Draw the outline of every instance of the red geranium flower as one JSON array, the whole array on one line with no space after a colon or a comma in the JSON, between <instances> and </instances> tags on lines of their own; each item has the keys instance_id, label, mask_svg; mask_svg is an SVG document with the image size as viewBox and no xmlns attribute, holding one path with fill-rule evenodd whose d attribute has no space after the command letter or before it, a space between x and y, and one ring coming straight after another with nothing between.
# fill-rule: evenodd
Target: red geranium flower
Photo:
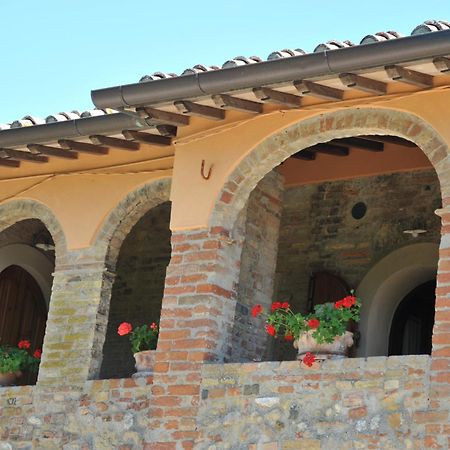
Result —
<instances>
[{"instance_id":1,"label":"red geranium flower","mask_svg":"<svg viewBox=\"0 0 450 450\"><path fill-rule=\"evenodd\" d=\"M266 330L268 334L275 337L276 335L276 330L274 326L272 325L266 325Z\"/></svg>"},{"instance_id":2,"label":"red geranium flower","mask_svg":"<svg viewBox=\"0 0 450 450\"><path fill-rule=\"evenodd\" d=\"M292 334L288 334L286 335L285 336L285 340L288 341L293 341L294 337Z\"/></svg>"},{"instance_id":3,"label":"red geranium flower","mask_svg":"<svg viewBox=\"0 0 450 450\"><path fill-rule=\"evenodd\" d=\"M336 301L335 304L335 308L337 309L341 309L343 306L343 300L338 300L340 301Z\"/></svg>"},{"instance_id":4,"label":"red geranium flower","mask_svg":"<svg viewBox=\"0 0 450 450\"><path fill-rule=\"evenodd\" d=\"M157 326L155 322L153 322L150 326L149 325L150 329L154 330Z\"/></svg>"},{"instance_id":5,"label":"red geranium flower","mask_svg":"<svg viewBox=\"0 0 450 450\"><path fill-rule=\"evenodd\" d=\"M42 351L40 349L36 349L33 354L33 357L40 359L42 354Z\"/></svg>"},{"instance_id":6,"label":"red geranium flower","mask_svg":"<svg viewBox=\"0 0 450 450\"><path fill-rule=\"evenodd\" d=\"M355 304L356 302L356 297L352 296L348 296L343 299L342 298L342 303L345 308L349 308Z\"/></svg>"},{"instance_id":7,"label":"red geranium flower","mask_svg":"<svg viewBox=\"0 0 450 450\"><path fill-rule=\"evenodd\" d=\"M132 330L132 326L130 323L124 322L119 325L117 332L120 336L123 336L129 334Z\"/></svg>"},{"instance_id":8,"label":"red geranium flower","mask_svg":"<svg viewBox=\"0 0 450 450\"><path fill-rule=\"evenodd\" d=\"M282 308L282 303L280 302L274 302L271 307L272 312L276 311L278 309Z\"/></svg>"},{"instance_id":9,"label":"red geranium flower","mask_svg":"<svg viewBox=\"0 0 450 450\"><path fill-rule=\"evenodd\" d=\"M309 352L307 352L303 358L303 360L302 360L304 364L310 367L312 366L316 359L316 357L313 353Z\"/></svg>"},{"instance_id":10,"label":"red geranium flower","mask_svg":"<svg viewBox=\"0 0 450 450\"><path fill-rule=\"evenodd\" d=\"M287 302L283 302L281 306L281 308L285 309L289 309L290 308L290 304Z\"/></svg>"},{"instance_id":11,"label":"red geranium flower","mask_svg":"<svg viewBox=\"0 0 450 450\"><path fill-rule=\"evenodd\" d=\"M309 328L313 329L317 329L319 327L320 323L319 319L313 318L309 320L308 320L307 324Z\"/></svg>"},{"instance_id":12,"label":"red geranium flower","mask_svg":"<svg viewBox=\"0 0 450 450\"><path fill-rule=\"evenodd\" d=\"M18 344L18 348L21 349L29 349L31 345L29 341L27 340L21 340Z\"/></svg>"},{"instance_id":13,"label":"red geranium flower","mask_svg":"<svg viewBox=\"0 0 450 450\"><path fill-rule=\"evenodd\" d=\"M258 304L252 307L251 314L253 317L257 317L262 311L263 310L262 305Z\"/></svg>"}]
</instances>

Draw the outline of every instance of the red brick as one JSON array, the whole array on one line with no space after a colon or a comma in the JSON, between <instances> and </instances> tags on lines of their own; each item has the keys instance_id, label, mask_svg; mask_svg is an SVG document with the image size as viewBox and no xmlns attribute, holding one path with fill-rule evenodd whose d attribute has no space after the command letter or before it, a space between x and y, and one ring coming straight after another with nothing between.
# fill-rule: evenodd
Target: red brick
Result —
<instances>
[{"instance_id":1,"label":"red brick","mask_svg":"<svg viewBox=\"0 0 450 450\"><path fill-rule=\"evenodd\" d=\"M182 400L182 398L173 396L158 396L152 399L152 404L158 406L171 406L171 407L180 405Z\"/></svg>"},{"instance_id":2,"label":"red brick","mask_svg":"<svg viewBox=\"0 0 450 450\"><path fill-rule=\"evenodd\" d=\"M173 295L186 294L195 292L195 286L191 285L186 285L188 286L169 287L165 287L164 294Z\"/></svg>"},{"instance_id":3,"label":"red brick","mask_svg":"<svg viewBox=\"0 0 450 450\"><path fill-rule=\"evenodd\" d=\"M148 443L144 444L144 446L143 450L176 450L176 442L160 442L158 443Z\"/></svg>"},{"instance_id":4,"label":"red brick","mask_svg":"<svg viewBox=\"0 0 450 450\"><path fill-rule=\"evenodd\" d=\"M220 201L224 203L229 204L231 201L233 197L233 194L226 191L224 191L221 196Z\"/></svg>"},{"instance_id":5,"label":"red brick","mask_svg":"<svg viewBox=\"0 0 450 450\"><path fill-rule=\"evenodd\" d=\"M170 396L171 395L198 395L199 391L199 385L177 385L173 386L169 386L168 388Z\"/></svg>"},{"instance_id":6,"label":"red brick","mask_svg":"<svg viewBox=\"0 0 450 450\"><path fill-rule=\"evenodd\" d=\"M200 284L202 285L197 285L196 292L199 293L213 293L221 296L226 298L230 298L234 295L233 294L232 292L214 284Z\"/></svg>"},{"instance_id":7,"label":"red brick","mask_svg":"<svg viewBox=\"0 0 450 450\"><path fill-rule=\"evenodd\" d=\"M427 423L447 423L448 413L447 411L424 411L422 412L415 412L413 416L414 422L418 424Z\"/></svg>"},{"instance_id":8,"label":"red brick","mask_svg":"<svg viewBox=\"0 0 450 450\"><path fill-rule=\"evenodd\" d=\"M433 344L450 344L450 333L443 333L439 334L434 334L432 340Z\"/></svg>"},{"instance_id":9,"label":"red brick","mask_svg":"<svg viewBox=\"0 0 450 450\"><path fill-rule=\"evenodd\" d=\"M367 408L365 407L357 407L359 408L354 408L349 411L349 417L354 420L357 419L367 416Z\"/></svg>"}]
</instances>

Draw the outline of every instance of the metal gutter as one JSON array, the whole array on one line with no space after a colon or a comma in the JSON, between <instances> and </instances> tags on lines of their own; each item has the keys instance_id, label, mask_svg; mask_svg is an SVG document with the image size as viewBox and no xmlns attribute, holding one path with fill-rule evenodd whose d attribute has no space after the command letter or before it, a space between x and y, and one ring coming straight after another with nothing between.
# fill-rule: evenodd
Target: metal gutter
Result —
<instances>
[{"instance_id":1,"label":"metal gutter","mask_svg":"<svg viewBox=\"0 0 450 450\"><path fill-rule=\"evenodd\" d=\"M182 75L177 77L99 89L91 92L92 102L99 108L118 108L142 106L228 92L235 90L264 86L296 80L307 79L395 64L400 64L432 57L450 55L450 29L368 44L327 51L272 60L254 64L199 73L191 75Z\"/></svg>"},{"instance_id":2,"label":"metal gutter","mask_svg":"<svg viewBox=\"0 0 450 450\"><path fill-rule=\"evenodd\" d=\"M53 142L59 139L77 138L94 134L113 134L125 129L137 129L149 127L149 124L143 119L128 114L120 113L107 114L109 115L91 117L31 126L4 130L0 131L0 147L5 147L22 146L31 143L40 143Z\"/></svg>"}]
</instances>

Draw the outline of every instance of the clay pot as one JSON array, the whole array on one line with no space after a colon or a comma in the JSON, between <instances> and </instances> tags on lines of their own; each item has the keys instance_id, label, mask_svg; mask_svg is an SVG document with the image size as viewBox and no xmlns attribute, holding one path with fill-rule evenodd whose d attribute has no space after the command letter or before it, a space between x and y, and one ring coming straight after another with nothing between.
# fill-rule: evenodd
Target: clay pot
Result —
<instances>
[{"instance_id":1,"label":"clay pot","mask_svg":"<svg viewBox=\"0 0 450 450\"><path fill-rule=\"evenodd\" d=\"M19 371L15 372L0 373L0 386L11 386L16 384L17 379L23 374Z\"/></svg>"},{"instance_id":2,"label":"clay pot","mask_svg":"<svg viewBox=\"0 0 450 450\"><path fill-rule=\"evenodd\" d=\"M347 351L353 344L353 332L346 331L342 336L337 336L332 343L319 344L312 336L313 331L309 331L304 334L297 340L293 343L294 347L298 349L298 359L302 359L305 354L309 352L313 353L318 360L331 359L337 359L346 357Z\"/></svg>"},{"instance_id":3,"label":"clay pot","mask_svg":"<svg viewBox=\"0 0 450 450\"><path fill-rule=\"evenodd\" d=\"M147 377L153 375L153 367L155 362L155 358L156 350L147 350L143 351L133 354L136 362L135 367L137 372L131 376L134 378L143 377Z\"/></svg>"}]
</instances>

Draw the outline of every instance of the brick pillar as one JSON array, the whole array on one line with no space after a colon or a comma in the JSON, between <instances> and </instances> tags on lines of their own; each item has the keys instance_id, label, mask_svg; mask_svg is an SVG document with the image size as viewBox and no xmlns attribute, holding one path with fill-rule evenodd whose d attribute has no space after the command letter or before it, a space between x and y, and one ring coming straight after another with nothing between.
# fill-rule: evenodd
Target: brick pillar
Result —
<instances>
[{"instance_id":1,"label":"brick pillar","mask_svg":"<svg viewBox=\"0 0 450 450\"><path fill-rule=\"evenodd\" d=\"M73 264L58 264L54 274L54 279L47 322L42 359L39 372L38 384L42 386L49 385L64 385L73 387L80 386L89 378L95 378L98 374L104 338L108 317L109 297L114 276L104 268L104 263L83 260L83 252L78 252L74 255L68 255L66 261L73 261Z\"/></svg>"},{"instance_id":2,"label":"brick pillar","mask_svg":"<svg viewBox=\"0 0 450 450\"><path fill-rule=\"evenodd\" d=\"M273 300L274 281L277 257L279 232L282 206L282 195L284 191L283 177L274 170L265 176L250 195L247 205L245 228L245 239L242 251L241 264L236 311L234 322L232 360L241 362L248 361L266 359L270 356L271 346L268 341L268 336L264 329L262 320L251 317L251 308L257 304L261 304L267 311Z\"/></svg>"}]
</instances>

